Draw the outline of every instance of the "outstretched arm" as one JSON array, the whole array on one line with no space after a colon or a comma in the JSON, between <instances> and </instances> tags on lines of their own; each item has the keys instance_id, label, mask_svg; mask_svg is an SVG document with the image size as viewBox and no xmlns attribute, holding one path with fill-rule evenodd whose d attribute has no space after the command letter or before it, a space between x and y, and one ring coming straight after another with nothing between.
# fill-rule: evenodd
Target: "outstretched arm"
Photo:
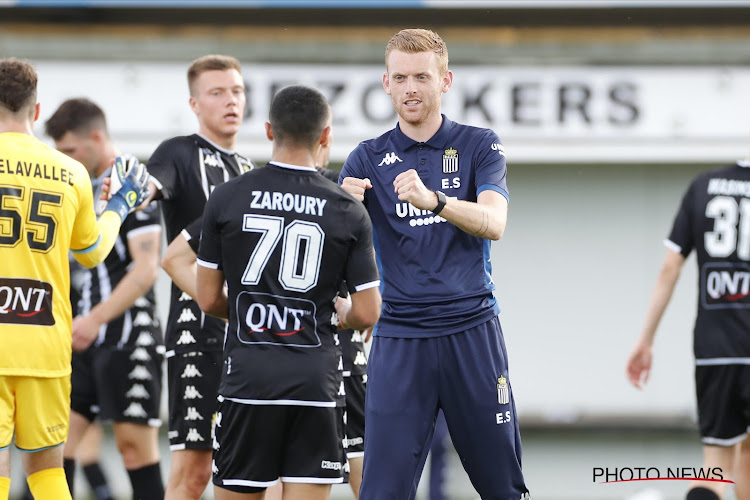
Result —
<instances>
[{"instance_id":1,"label":"outstretched arm","mask_svg":"<svg viewBox=\"0 0 750 500\"><path fill-rule=\"evenodd\" d=\"M652 361L652 347L656 332L664 312L671 298L686 258L681 254L671 249L668 249L650 300L645 320L640 335L628 360L626 370L628 380L637 388L642 388L648 380Z\"/></svg>"}]
</instances>

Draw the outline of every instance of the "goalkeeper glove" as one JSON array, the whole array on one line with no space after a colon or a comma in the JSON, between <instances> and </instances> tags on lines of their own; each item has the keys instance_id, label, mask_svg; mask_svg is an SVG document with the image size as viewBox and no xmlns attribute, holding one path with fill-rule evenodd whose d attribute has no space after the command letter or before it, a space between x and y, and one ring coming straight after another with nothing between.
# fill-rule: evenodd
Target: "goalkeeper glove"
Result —
<instances>
[{"instance_id":1,"label":"goalkeeper glove","mask_svg":"<svg viewBox=\"0 0 750 500\"><path fill-rule=\"evenodd\" d=\"M148 187L149 175L146 167L131 155L122 155L115 158L112 170L109 196L110 198L105 209L115 211L120 217L122 221L143 202L147 199L150 194Z\"/></svg>"}]
</instances>

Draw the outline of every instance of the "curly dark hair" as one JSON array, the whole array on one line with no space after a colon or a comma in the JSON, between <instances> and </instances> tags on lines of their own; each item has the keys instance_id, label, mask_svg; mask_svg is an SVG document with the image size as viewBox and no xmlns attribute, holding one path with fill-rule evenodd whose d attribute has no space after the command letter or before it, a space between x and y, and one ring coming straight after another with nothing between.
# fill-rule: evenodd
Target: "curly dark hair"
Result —
<instances>
[{"instance_id":1,"label":"curly dark hair","mask_svg":"<svg viewBox=\"0 0 750 500\"><path fill-rule=\"evenodd\" d=\"M36 104L37 88L37 75L33 67L28 63L15 58L0 59L0 105L13 113L16 113L23 108L27 106Z\"/></svg>"}]
</instances>

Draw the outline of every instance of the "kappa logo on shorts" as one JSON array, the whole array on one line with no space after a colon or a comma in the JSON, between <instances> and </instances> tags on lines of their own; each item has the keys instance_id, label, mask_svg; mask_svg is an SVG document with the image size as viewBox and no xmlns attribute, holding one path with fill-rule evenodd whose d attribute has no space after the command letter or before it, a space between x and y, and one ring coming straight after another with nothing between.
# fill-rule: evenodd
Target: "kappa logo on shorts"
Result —
<instances>
[{"instance_id":1,"label":"kappa logo on shorts","mask_svg":"<svg viewBox=\"0 0 750 500\"><path fill-rule=\"evenodd\" d=\"M181 313L177 321L177 323L183 323L197 320L197 318L190 309L186 308L184 308L181 312Z\"/></svg>"},{"instance_id":2,"label":"kappa logo on shorts","mask_svg":"<svg viewBox=\"0 0 750 500\"><path fill-rule=\"evenodd\" d=\"M195 407L188 407L187 409L187 413L185 417L185 420L190 421L205 420L204 419L200 413L199 413Z\"/></svg>"},{"instance_id":3,"label":"kappa logo on shorts","mask_svg":"<svg viewBox=\"0 0 750 500\"><path fill-rule=\"evenodd\" d=\"M178 301L189 301L193 299L185 292L182 292L182 293L179 298Z\"/></svg>"},{"instance_id":4,"label":"kappa logo on shorts","mask_svg":"<svg viewBox=\"0 0 750 500\"><path fill-rule=\"evenodd\" d=\"M203 397L200 393L195 387L196 386L188 385L190 386L186 386L184 394L184 399L202 399Z\"/></svg>"},{"instance_id":5,"label":"kappa logo on shorts","mask_svg":"<svg viewBox=\"0 0 750 500\"><path fill-rule=\"evenodd\" d=\"M214 460L212 460L212 473L214 474L218 474L219 472L219 470Z\"/></svg>"},{"instance_id":6,"label":"kappa logo on shorts","mask_svg":"<svg viewBox=\"0 0 750 500\"><path fill-rule=\"evenodd\" d=\"M197 341L189 330L182 330L179 338L176 344L179 345L193 344L197 343Z\"/></svg>"},{"instance_id":7,"label":"kappa logo on shorts","mask_svg":"<svg viewBox=\"0 0 750 500\"><path fill-rule=\"evenodd\" d=\"M340 385L340 390L339 388L338 395L341 396L345 396L346 394L344 383L343 380Z\"/></svg>"},{"instance_id":8,"label":"kappa logo on shorts","mask_svg":"<svg viewBox=\"0 0 750 500\"><path fill-rule=\"evenodd\" d=\"M195 428L190 428L187 433L186 440L187 441L193 442L204 441L204 439L200 434Z\"/></svg>"},{"instance_id":9,"label":"kappa logo on shorts","mask_svg":"<svg viewBox=\"0 0 750 500\"><path fill-rule=\"evenodd\" d=\"M133 321L133 326L139 327L140 326L149 326L153 324L153 318L145 311L139 311Z\"/></svg>"},{"instance_id":10,"label":"kappa logo on shorts","mask_svg":"<svg viewBox=\"0 0 750 500\"><path fill-rule=\"evenodd\" d=\"M194 364L187 364L181 375L181 378L189 378L202 377L201 373Z\"/></svg>"},{"instance_id":11,"label":"kappa logo on shorts","mask_svg":"<svg viewBox=\"0 0 750 500\"><path fill-rule=\"evenodd\" d=\"M132 402L129 406L123 413L124 416L131 417L135 417L146 418L147 414L144 409L140 402Z\"/></svg>"},{"instance_id":12,"label":"kappa logo on shorts","mask_svg":"<svg viewBox=\"0 0 750 500\"><path fill-rule=\"evenodd\" d=\"M137 399L150 399L150 396L148 392L142 384L133 384L126 394L126 398Z\"/></svg>"},{"instance_id":13,"label":"kappa logo on shorts","mask_svg":"<svg viewBox=\"0 0 750 500\"><path fill-rule=\"evenodd\" d=\"M142 347L137 347L133 352L129 358L130 360L141 361L148 361L152 359L150 355L146 349Z\"/></svg>"},{"instance_id":14,"label":"kappa logo on shorts","mask_svg":"<svg viewBox=\"0 0 750 500\"><path fill-rule=\"evenodd\" d=\"M155 344L155 341L150 333L145 331L141 331L134 345L141 346L149 346Z\"/></svg>"},{"instance_id":15,"label":"kappa logo on shorts","mask_svg":"<svg viewBox=\"0 0 750 500\"><path fill-rule=\"evenodd\" d=\"M55 319L52 311L53 301L53 290L51 284L42 281L27 279L16 279L0 278L0 324L14 324L48 326L55 325Z\"/></svg>"},{"instance_id":16,"label":"kappa logo on shorts","mask_svg":"<svg viewBox=\"0 0 750 500\"><path fill-rule=\"evenodd\" d=\"M146 367L142 365L136 365L133 369L128 375L128 379L145 380L151 380L152 376Z\"/></svg>"},{"instance_id":17,"label":"kappa logo on shorts","mask_svg":"<svg viewBox=\"0 0 750 500\"><path fill-rule=\"evenodd\" d=\"M365 365L367 364L367 360L363 352L362 351L358 351L353 362L354 365Z\"/></svg>"},{"instance_id":18,"label":"kappa logo on shorts","mask_svg":"<svg viewBox=\"0 0 750 500\"><path fill-rule=\"evenodd\" d=\"M323 469L336 470L341 470L342 468L342 462L324 460L321 463L321 468Z\"/></svg>"}]
</instances>

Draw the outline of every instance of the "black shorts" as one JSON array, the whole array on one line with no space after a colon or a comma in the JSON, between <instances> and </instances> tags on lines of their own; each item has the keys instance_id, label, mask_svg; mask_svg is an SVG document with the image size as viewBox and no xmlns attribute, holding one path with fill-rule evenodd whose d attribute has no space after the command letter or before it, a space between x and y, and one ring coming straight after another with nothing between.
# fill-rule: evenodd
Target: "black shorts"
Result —
<instances>
[{"instance_id":1,"label":"black shorts","mask_svg":"<svg viewBox=\"0 0 750 500\"><path fill-rule=\"evenodd\" d=\"M222 351L209 351L205 352L192 352L170 355L167 359L169 422L169 430L168 434L171 450L193 449L198 450L209 450L212 446L211 434L213 417L216 411L218 388L222 364Z\"/></svg>"},{"instance_id":2,"label":"black shorts","mask_svg":"<svg viewBox=\"0 0 750 500\"><path fill-rule=\"evenodd\" d=\"M747 435L750 424L750 366L737 364L731 365L702 365L696 366L696 385L699 427L703 443L708 445L731 446L743 440Z\"/></svg>"},{"instance_id":3,"label":"black shorts","mask_svg":"<svg viewBox=\"0 0 750 500\"><path fill-rule=\"evenodd\" d=\"M72 360L71 393L71 409L91 421L98 417L116 422L128 422L153 426L161 425L159 415L161 392L163 352L163 346L143 346L124 349L113 347L92 347L81 353L74 353Z\"/></svg>"},{"instance_id":4,"label":"black shorts","mask_svg":"<svg viewBox=\"0 0 750 500\"><path fill-rule=\"evenodd\" d=\"M273 485L280 477L282 482L297 483L330 484L342 483L345 464L343 445L343 407L320 407L277 405L251 405L232 402L220 397L215 430L213 482L216 486L240 493L254 493Z\"/></svg>"},{"instance_id":5,"label":"black shorts","mask_svg":"<svg viewBox=\"0 0 750 500\"><path fill-rule=\"evenodd\" d=\"M364 456L365 415L364 411L367 374L360 375L351 375L344 378L344 382L346 394L345 432L346 436L345 443L345 449L347 458L356 458Z\"/></svg>"}]
</instances>

